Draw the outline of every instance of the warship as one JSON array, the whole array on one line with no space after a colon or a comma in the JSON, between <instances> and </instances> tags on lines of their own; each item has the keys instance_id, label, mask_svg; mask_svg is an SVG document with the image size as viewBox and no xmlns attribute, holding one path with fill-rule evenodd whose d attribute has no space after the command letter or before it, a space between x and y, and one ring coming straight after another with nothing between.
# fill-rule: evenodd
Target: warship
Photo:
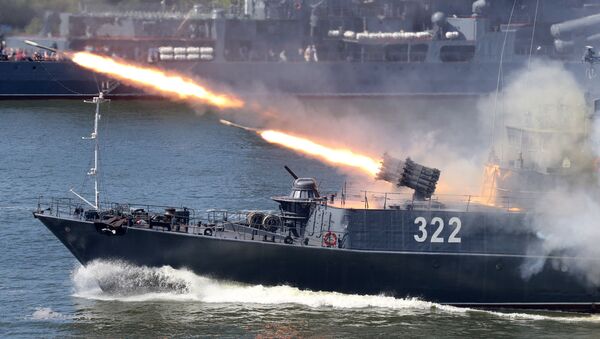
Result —
<instances>
[{"instance_id":1,"label":"warship","mask_svg":"<svg viewBox=\"0 0 600 339\"><path fill-rule=\"evenodd\" d=\"M271 95L278 93L306 98L339 97L397 98L432 97L468 98L493 92L508 77L537 59L560 62L582 83L588 84L595 75L594 62L590 62L587 70L580 67L585 46L593 46L599 40L600 4L597 0L570 1L508 0L436 0L418 1L368 0L352 1L330 0L246 0L226 10L196 7L188 11L144 4L144 10L87 9L80 13L60 15L60 34L67 39L66 48L75 51L88 51L153 65L203 79L212 84L225 86L242 95ZM109 95L116 97L145 97L147 93L86 70L67 60L59 61L0 61L0 98L63 97L70 98L89 97L101 90L111 89Z\"/></svg>"},{"instance_id":2,"label":"warship","mask_svg":"<svg viewBox=\"0 0 600 339\"><path fill-rule=\"evenodd\" d=\"M578 255L568 251L542 251L545 235L531 226L537 216L535 207L536 197L531 195L535 183L545 178L555 184L568 177L579 176L586 164L574 157L557 165L559 169L531 167L523 158L533 154L531 148L505 163L491 163L494 178L499 178L489 199L478 199L472 196L438 196L434 194L442 171L421 165L407 157L404 161L385 154L377 178L415 192L411 195L397 191L382 194L383 204L364 191L364 198L353 204L351 194L345 190L336 195L319 192L316 179L300 177L286 167L293 179L290 194L271 198L279 206L277 211L246 211L208 210L205 216L188 207L137 205L125 203L101 205L98 187L98 122L101 103L108 100L101 94L91 101L96 107L94 129L89 139L96 144L94 162L89 174L95 178L95 196L91 201L73 191L77 198L52 199L48 202L40 202L32 215L44 224L81 264L85 265L95 260L115 260L143 266L185 268L198 274L222 280L271 286L284 284L304 289L366 295L386 295L401 298L418 298L448 305L488 308L516 308L595 312L600 298L599 289L576 269L597 266L599 258ZM542 132L520 129L522 138L545 140L552 137L548 130ZM523 271L533 262L537 264L537 271L528 276ZM510 176L498 175L498 171L509 172ZM507 133L514 135L514 127L509 127Z\"/></svg>"}]
</instances>

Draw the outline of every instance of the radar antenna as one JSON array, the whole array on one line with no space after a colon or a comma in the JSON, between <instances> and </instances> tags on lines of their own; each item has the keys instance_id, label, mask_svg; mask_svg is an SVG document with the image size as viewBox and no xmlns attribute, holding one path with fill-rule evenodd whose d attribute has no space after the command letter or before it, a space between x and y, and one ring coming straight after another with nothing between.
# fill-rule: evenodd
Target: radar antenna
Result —
<instances>
[{"instance_id":1,"label":"radar antenna","mask_svg":"<svg viewBox=\"0 0 600 339\"><path fill-rule=\"evenodd\" d=\"M99 152L99 148L98 129L99 121L101 117L100 112L100 105L105 102L110 101L110 99L104 99L104 92L99 92L98 96L94 97L92 100L84 100L85 103L95 104L96 106L94 120L94 129L89 137L82 137L82 139L89 140L94 140L94 164L87 174L94 177L94 203L92 203L77 193L72 189L69 191L96 210L99 210L100 194L99 190L98 175L99 163L98 158Z\"/></svg>"}]
</instances>

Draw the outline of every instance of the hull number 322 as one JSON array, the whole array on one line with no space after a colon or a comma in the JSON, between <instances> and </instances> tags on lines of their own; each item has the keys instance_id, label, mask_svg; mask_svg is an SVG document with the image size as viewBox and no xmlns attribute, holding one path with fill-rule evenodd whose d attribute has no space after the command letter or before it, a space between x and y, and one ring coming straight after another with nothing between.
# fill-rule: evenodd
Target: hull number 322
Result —
<instances>
[{"instance_id":1,"label":"hull number 322","mask_svg":"<svg viewBox=\"0 0 600 339\"><path fill-rule=\"evenodd\" d=\"M432 243L461 243L461 239L459 235L461 228L461 220L457 217L453 217L448 220L448 224L454 228L446 241L443 236L440 236L445 226L444 219L437 217L431 219L430 224L430 230L434 232L428 240ZM416 242L425 242L429 236L427 228L428 222L424 217L416 217L413 223L418 226L418 233L413 236Z\"/></svg>"}]
</instances>

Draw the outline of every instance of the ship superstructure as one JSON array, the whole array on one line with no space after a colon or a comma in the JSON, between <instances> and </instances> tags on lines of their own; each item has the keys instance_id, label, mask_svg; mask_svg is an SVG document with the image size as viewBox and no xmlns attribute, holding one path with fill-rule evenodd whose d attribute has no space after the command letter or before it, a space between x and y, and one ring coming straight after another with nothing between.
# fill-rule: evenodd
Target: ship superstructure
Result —
<instances>
[{"instance_id":1,"label":"ship superstructure","mask_svg":"<svg viewBox=\"0 0 600 339\"><path fill-rule=\"evenodd\" d=\"M69 49L90 51L155 65L199 77L219 85L225 85L237 92L251 95L275 92L300 96L410 96L417 95L466 97L490 93L498 88L499 79L524 69L535 59L555 60L563 63L582 84L596 76L593 63L587 68L580 63L585 47L597 41L600 7L598 1L512 1L508 0L450 1L304 1L288 0L284 1L246 1L227 10L200 8L184 11L147 7L145 11L113 11L90 8L82 13L63 16L63 34L69 37ZM92 95L102 81L69 62L62 62L57 65L9 64L1 62L0 95L65 96ZM123 87L114 89L113 95L138 95L142 92ZM25 76L31 87L15 87ZM62 89L50 90L57 82L63 84ZM36 80L44 86L36 87Z\"/></svg>"}]
</instances>

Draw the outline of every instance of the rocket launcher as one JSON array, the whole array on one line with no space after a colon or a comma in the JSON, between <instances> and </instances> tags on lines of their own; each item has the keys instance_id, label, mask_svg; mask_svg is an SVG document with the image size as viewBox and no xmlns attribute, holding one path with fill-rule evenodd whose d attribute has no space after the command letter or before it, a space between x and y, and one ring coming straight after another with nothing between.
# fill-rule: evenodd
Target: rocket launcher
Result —
<instances>
[{"instance_id":1,"label":"rocket launcher","mask_svg":"<svg viewBox=\"0 0 600 339\"><path fill-rule=\"evenodd\" d=\"M403 161L392 157L386 153L383 157L380 171L375 178L378 180L383 180L394 184L398 187L409 187L415 191L414 196L415 200L423 200L431 198L436 189L436 185L439 179L440 171L437 169L424 166L415 162L409 158Z\"/></svg>"},{"instance_id":2,"label":"rocket launcher","mask_svg":"<svg viewBox=\"0 0 600 339\"><path fill-rule=\"evenodd\" d=\"M45 46L33 41L29 40L24 40L23 42L28 45L45 50L56 53L58 53L58 50L50 47Z\"/></svg>"}]
</instances>

